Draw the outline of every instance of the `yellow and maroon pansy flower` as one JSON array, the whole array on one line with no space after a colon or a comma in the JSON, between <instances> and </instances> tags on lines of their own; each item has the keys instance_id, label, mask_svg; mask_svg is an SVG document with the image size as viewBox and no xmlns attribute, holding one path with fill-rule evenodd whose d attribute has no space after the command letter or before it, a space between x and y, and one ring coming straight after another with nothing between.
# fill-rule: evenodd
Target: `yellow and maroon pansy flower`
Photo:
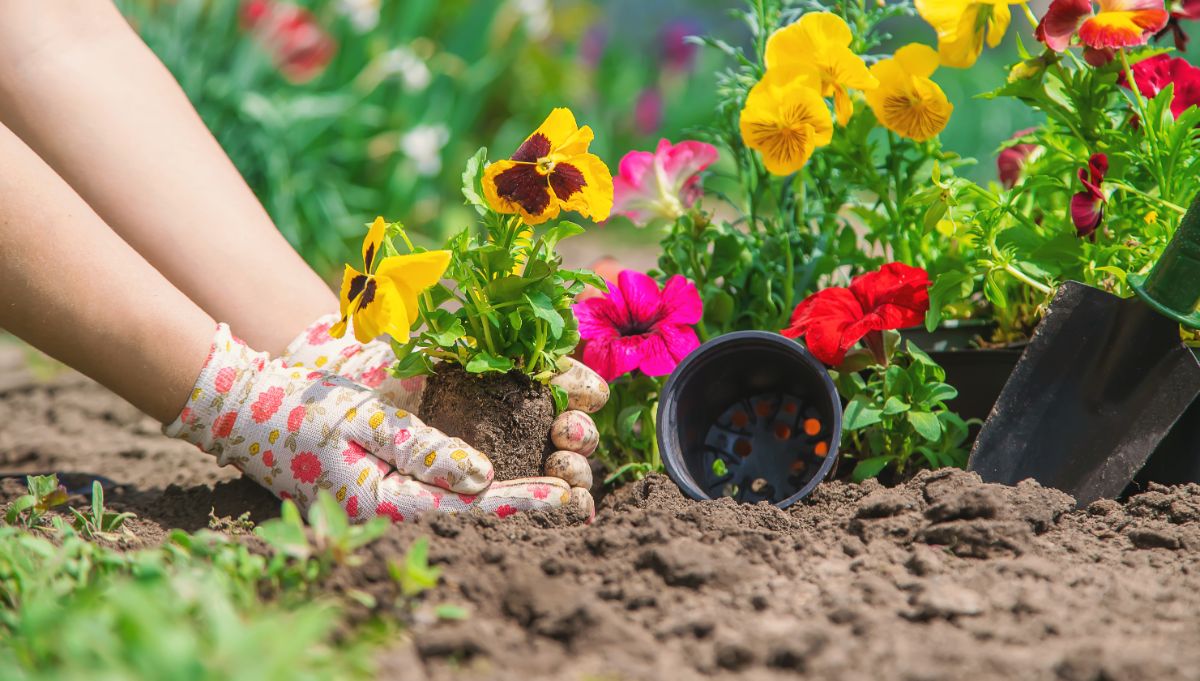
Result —
<instances>
[{"instance_id":1,"label":"yellow and maroon pansy flower","mask_svg":"<svg viewBox=\"0 0 1200 681\"><path fill-rule=\"evenodd\" d=\"M536 225L558 216L561 210L571 210L598 222L608 218L613 202L613 185L609 169L596 155L586 152L594 134L588 126L578 127L572 113L567 108L555 108L533 134L524 141L510 159L492 163L484 170L483 191L492 209L503 214L519 214L527 225Z\"/></svg>"},{"instance_id":2,"label":"yellow and maroon pansy flower","mask_svg":"<svg viewBox=\"0 0 1200 681\"><path fill-rule=\"evenodd\" d=\"M1078 33L1081 43L1092 50L1108 50L1145 44L1150 37L1166 26L1169 16L1162 0L1098 0L1099 12L1093 12L1092 0L1054 0L1039 23L1035 36L1053 50L1061 52L1069 46L1072 36Z\"/></svg>"},{"instance_id":3,"label":"yellow and maroon pansy flower","mask_svg":"<svg viewBox=\"0 0 1200 681\"><path fill-rule=\"evenodd\" d=\"M346 264L339 297L341 318L328 331L335 338L343 337L352 319L355 338L364 343L386 334L398 340L406 339L412 326L418 318L418 294L437 283L449 265L450 251L437 251L381 257L380 252L388 224L380 217L373 223L363 244L362 253L364 270L361 272Z\"/></svg>"}]
</instances>

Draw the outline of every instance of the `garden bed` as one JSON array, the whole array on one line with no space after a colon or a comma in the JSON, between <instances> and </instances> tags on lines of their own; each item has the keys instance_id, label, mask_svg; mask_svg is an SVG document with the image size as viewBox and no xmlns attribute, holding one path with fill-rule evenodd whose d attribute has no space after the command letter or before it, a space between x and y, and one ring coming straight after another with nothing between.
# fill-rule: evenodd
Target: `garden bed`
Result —
<instances>
[{"instance_id":1,"label":"garden bed","mask_svg":"<svg viewBox=\"0 0 1200 681\"><path fill-rule=\"evenodd\" d=\"M1193 567L1200 552L1200 486L1152 489L1123 503L1098 502L1078 512L1066 495L1031 484L1009 487L980 484L971 474L951 470L924 474L897 488L829 482L787 512L765 505L686 501L669 480L655 476L602 497L594 524L581 527L558 515L430 517L396 526L366 550L366 564L334 573L329 589L358 588L385 599L394 587L384 568L421 536L429 536L431 561L444 567L440 585L426 598L464 606L470 615L463 621L421 624L378 655L382 672L400 678L678 679L695 677L869 679L1198 679L1200 664L1200 576ZM0 358L0 472L88 473L109 479L108 505L138 514L125 545L160 543L170 528L207 528L210 508L220 517L248 512L258 522L279 513L273 497L188 445L159 436L156 424L94 383L69 373L36 382L8 355ZM9 479L0 484L0 504L23 491L23 480Z\"/></svg>"}]
</instances>

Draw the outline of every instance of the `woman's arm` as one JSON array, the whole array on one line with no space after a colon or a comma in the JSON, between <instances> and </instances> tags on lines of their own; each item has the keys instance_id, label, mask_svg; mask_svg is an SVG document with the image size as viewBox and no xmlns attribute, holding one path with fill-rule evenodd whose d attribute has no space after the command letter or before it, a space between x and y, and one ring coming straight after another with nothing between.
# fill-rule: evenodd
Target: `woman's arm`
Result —
<instances>
[{"instance_id":1,"label":"woman's arm","mask_svg":"<svg viewBox=\"0 0 1200 681\"><path fill-rule=\"evenodd\" d=\"M254 347L277 353L314 318L337 309L337 301L327 285L291 249L189 103L173 78L109 2L94 0L0 1L0 120L42 157L122 238L210 316L225 321Z\"/></svg>"},{"instance_id":2,"label":"woman's arm","mask_svg":"<svg viewBox=\"0 0 1200 681\"><path fill-rule=\"evenodd\" d=\"M127 245L36 155L6 128L0 128L0 326L112 389L139 408L165 423L173 419L183 406L209 350L215 322Z\"/></svg>"}]
</instances>

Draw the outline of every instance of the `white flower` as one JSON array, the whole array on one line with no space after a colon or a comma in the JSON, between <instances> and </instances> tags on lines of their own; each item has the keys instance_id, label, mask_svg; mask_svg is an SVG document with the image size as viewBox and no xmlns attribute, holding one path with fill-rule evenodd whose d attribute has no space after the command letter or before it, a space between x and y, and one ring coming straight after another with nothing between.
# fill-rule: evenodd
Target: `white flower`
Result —
<instances>
[{"instance_id":1,"label":"white flower","mask_svg":"<svg viewBox=\"0 0 1200 681\"><path fill-rule=\"evenodd\" d=\"M407 47L402 46L391 49L381 56L382 70L386 77L394 75L400 76L406 91L415 92L422 90L428 86L432 79L432 75L426 63L417 54Z\"/></svg>"},{"instance_id":2,"label":"white flower","mask_svg":"<svg viewBox=\"0 0 1200 681\"><path fill-rule=\"evenodd\" d=\"M346 17L358 32L365 33L375 28L379 22L380 14L380 0L339 0L337 7L340 14Z\"/></svg>"},{"instance_id":3,"label":"white flower","mask_svg":"<svg viewBox=\"0 0 1200 681\"><path fill-rule=\"evenodd\" d=\"M522 16L528 36L532 41L540 41L546 39L550 34L552 28L551 15L551 9L547 0L511 0L512 4L518 13Z\"/></svg>"},{"instance_id":4,"label":"white flower","mask_svg":"<svg viewBox=\"0 0 1200 681\"><path fill-rule=\"evenodd\" d=\"M415 127L402 135L400 142L400 148L403 154L414 161L416 171L419 175L426 176L436 175L442 167L441 149L447 144L450 136L448 128L442 124L429 125L423 124Z\"/></svg>"}]
</instances>

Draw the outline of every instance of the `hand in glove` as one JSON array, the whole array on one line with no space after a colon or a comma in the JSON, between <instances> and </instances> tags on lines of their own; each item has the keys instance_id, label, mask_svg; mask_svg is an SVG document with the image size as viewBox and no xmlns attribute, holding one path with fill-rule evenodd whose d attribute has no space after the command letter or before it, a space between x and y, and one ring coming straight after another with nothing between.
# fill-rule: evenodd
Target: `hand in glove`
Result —
<instances>
[{"instance_id":1,"label":"hand in glove","mask_svg":"<svg viewBox=\"0 0 1200 681\"><path fill-rule=\"evenodd\" d=\"M349 331L341 338L333 338L328 331L340 317L334 313L317 320L290 344L281 357L292 366L314 367L343 376L374 390L386 402L419 413L426 378L420 377L394 379L387 371L394 361L391 345L381 339L363 343L357 342ZM565 480L573 487L588 490L592 485L592 473L586 457L593 453L598 443L598 430L588 414L598 411L607 401L610 392L607 383L595 372L573 359L564 360L567 369L550 381L568 393L568 410L556 418L551 429L552 441L558 450L547 459L544 473Z\"/></svg>"},{"instance_id":2,"label":"hand in glove","mask_svg":"<svg viewBox=\"0 0 1200 681\"><path fill-rule=\"evenodd\" d=\"M221 465L232 464L281 498L292 498L304 509L315 500L318 489L328 489L355 520L384 515L398 521L427 510L462 511L477 508L503 516L519 511L559 507L574 502L590 515L590 495L585 500L561 479L550 477L492 483L493 469L486 457L466 444L425 425L410 412L382 401L370 390L347 379L322 370L296 366L249 349L222 324L217 327L212 349L183 410L163 431L170 436L184 439L217 456Z\"/></svg>"}]
</instances>

